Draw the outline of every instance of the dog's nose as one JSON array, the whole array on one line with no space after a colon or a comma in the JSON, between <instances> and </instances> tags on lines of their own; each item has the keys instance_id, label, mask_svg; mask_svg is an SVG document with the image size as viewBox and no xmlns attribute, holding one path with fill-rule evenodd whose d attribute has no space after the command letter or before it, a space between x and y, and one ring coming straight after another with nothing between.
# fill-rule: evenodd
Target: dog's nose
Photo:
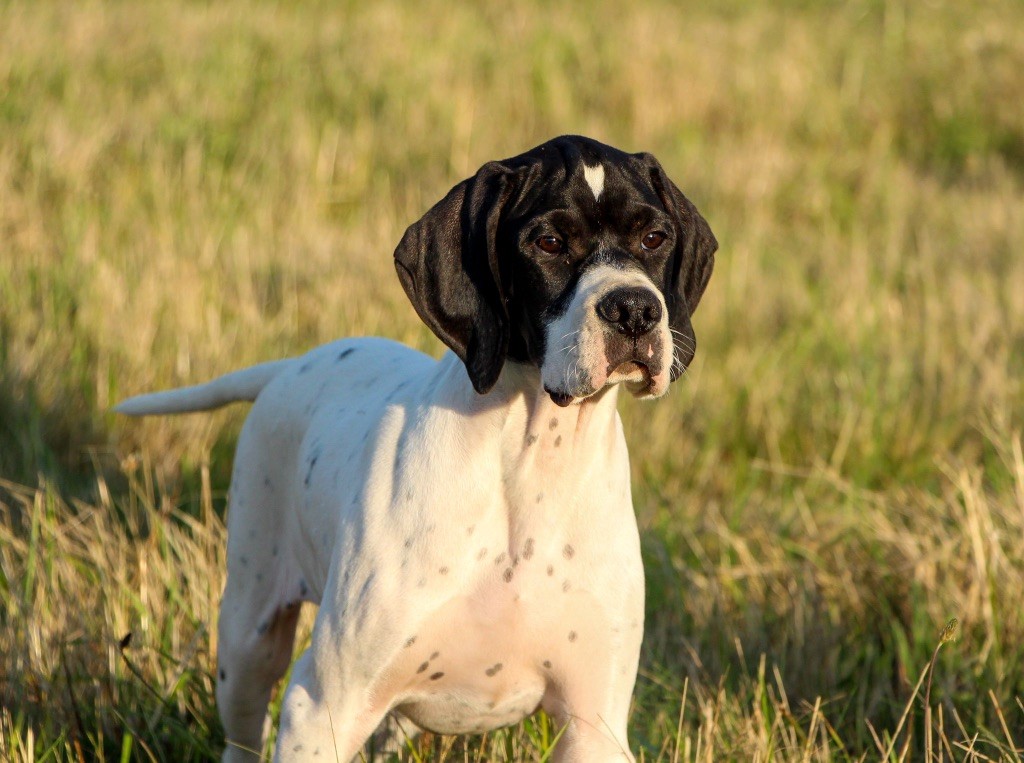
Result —
<instances>
[{"instance_id":1,"label":"dog's nose","mask_svg":"<svg viewBox=\"0 0 1024 763\"><path fill-rule=\"evenodd\" d=\"M623 287L611 291L599 300L596 306L596 311L601 318L614 326L621 333L634 337L638 337L648 333L659 323L662 315L661 303L650 289L639 287Z\"/></svg>"}]
</instances>

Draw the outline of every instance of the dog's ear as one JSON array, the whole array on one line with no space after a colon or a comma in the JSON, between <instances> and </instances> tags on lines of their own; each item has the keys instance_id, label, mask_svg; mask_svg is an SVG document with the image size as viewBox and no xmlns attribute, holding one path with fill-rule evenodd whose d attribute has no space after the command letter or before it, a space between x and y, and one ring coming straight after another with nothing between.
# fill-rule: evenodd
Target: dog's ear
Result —
<instances>
[{"instance_id":1,"label":"dog's ear","mask_svg":"<svg viewBox=\"0 0 1024 763\"><path fill-rule=\"evenodd\" d=\"M399 278L418 315L431 329L464 363L473 386L481 395L490 390L497 380L506 358L509 340L509 321L500 269L497 236L503 209L512 193L514 174L501 163L493 162L485 165L472 177L458 184L417 222L409 227L395 251L395 263Z\"/></svg>"},{"instance_id":2,"label":"dog's ear","mask_svg":"<svg viewBox=\"0 0 1024 763\"><path fill-rule=\"evenodd\" d=\"M653 156L646 154L652 184L673 220L675 229L676 245L671 266L670 283L666 298L677 357L681 363L673 363L672 378L677 378L692 359L696 348L696 341L690 319L704 292L713 270L717 241L706 220L668 177L661 166Z\"/></svg>"}]
</instances>

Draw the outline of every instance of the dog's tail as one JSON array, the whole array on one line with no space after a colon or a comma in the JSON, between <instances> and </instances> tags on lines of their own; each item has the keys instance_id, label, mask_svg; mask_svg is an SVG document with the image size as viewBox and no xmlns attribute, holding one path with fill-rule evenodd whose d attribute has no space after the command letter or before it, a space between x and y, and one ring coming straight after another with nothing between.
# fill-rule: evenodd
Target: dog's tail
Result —
<instances>
[{"instance_id":1,"label":"dog's tail","mask_svg":"<svg viewBox=\"0 0 1024 763\"><path fill-rule=\"evenodd\" d=\"M134 416L186 413L210 410L237 401L254 401L265 386L293 361L288 359L264 363L230 373L203 384L131 397L119 403L113 410L123 414Z\"/></svg>"}]
</instances>

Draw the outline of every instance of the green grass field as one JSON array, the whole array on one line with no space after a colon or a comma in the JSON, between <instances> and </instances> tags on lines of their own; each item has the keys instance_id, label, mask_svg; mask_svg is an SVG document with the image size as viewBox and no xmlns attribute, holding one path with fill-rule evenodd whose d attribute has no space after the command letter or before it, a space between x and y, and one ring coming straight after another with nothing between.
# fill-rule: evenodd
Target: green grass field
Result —
<instances>
[{"instance_id":1,"label":"green grass field","mask_svg":"<svg viewBox=\"0 0 1024 763\"><path fill-rule=\"evenodd\" d=\"M937 0L632 3L278 2L0 2L0 760L209 760L224 741L212 698L216 624L225 550L223 515L232 450L246 407L199 416L129 422L109 412L121 396L204 379L345 335L383 334L439 354L441 346L417 320L394 275L391 254L406 226L484 161L516 154L557 134L580 132L628 150L651 150L709 220L721 243L715 274L694 321L700 348L690 373L659 403L622 402L648 577L647 632L631 721L632 745L642 761L1019 760L1024 746L1024 5L1011 0L977 4ZM477 740L424 737L402 761L546 761L556 730L542 717ZM956 640L943 644L943 626L957 617Z\"/></svg>"}]
</instances>

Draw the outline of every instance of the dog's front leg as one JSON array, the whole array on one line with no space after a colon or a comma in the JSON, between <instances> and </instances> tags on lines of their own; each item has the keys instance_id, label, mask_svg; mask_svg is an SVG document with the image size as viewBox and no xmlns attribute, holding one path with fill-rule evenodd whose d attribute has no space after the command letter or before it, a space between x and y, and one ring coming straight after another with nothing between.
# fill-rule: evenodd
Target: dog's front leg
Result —
<instances>
[{"instance_id":1,"label":"dog's front leg","mask_svg":"<svg viewBox=\"0 0 1024 763\"><path fill-rule=\"evenodd\" d=\"M629 680L621 680L603 690L578 684L554 702L545 702L545 709L552 715L557 727L564 729L556 747L553 759L556 763L631 763L635 760L628 746L626 726L635 670L628 670L619 677Z\"/></svg>"},{"instance_id":2,"label":"dog's front leg","mask_svg":"<svg viewBox=\"0 0 1024 763\"><path fill-rule=\"evenodd\" d=\"M636 558L625 562L613 568L634 573L621 575L616 593L612 582L606 580L600 590L605 591L604 608L599 605L591 610L593 620L588 623L571 614L576 629L562 645L561 652L552 658L553 666L550 683L542 705L563 731L552 758L557 763L632 763L635 759L628 746L627 725L630 704L638 668L643 629L643 578Z\"/></svg>"},{"instance_id":3,"label":"dog's front leg","mask_svg":"<svg viewBox=\"0 0 1024 763\"><path fill-rule=\"evenodd\" d=\"M375 706L366 685L354 682L341 686L326 678L318 666L315 654L311 647L295 664L291 680L282 703L281 720L274 760L283 763L321 758L325 760L346 763L354 758L372 733L386 715L388 708Z\"/></svg>"},{"instance_id":4,"label":"dog's front leg","mask_svg":"<svg viewBox=\"0 0 1024 763\"><path fill-rule=\"evenodd\" d=\"M397 686L388 678L397 655L401 654L413 624L406 621L405 614L388 607L387 602L402 599L393 577L388 575L385 561L349 550L342 561L329 575L323 600L314 625L310 646L296 663L282 703L280 724L275 755L276 761L300 761L320 759L347 763L354 758L391 709Z\"/></svg>"}]
</instances>

